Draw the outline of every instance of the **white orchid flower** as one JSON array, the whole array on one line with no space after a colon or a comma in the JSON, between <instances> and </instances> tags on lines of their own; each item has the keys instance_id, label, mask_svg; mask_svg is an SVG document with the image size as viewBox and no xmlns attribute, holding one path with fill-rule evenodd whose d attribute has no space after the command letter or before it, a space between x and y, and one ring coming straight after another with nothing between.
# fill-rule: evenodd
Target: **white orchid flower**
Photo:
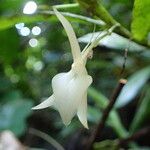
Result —
<instances>
[{"instance_id":1,"label":"white orchid flower","mask_svg":"<svg viewBox=\"0 0 150 150\"><path fill-rule=\"evenodd\" d=\"M87 90L90 85L91 85L92 81L92 77L88 74L85 66L89 52L95 45L93 42L89 47L87 46L81 53L80 48L76 36L73 29L71 25L65 17L59 12L54 8L54 11L58 19L59 19L63 26L68 36L71 47L73 59L73 63L69 72L61 73L58 74L54 76L52 80L52 84L53 94L47 99L40 104L32 108L33 109L41 109L46 108L50 106L53 106L59 112L63 122L66 125L68 125L76 113L80 121L84 126L86 128L88 128L87 121Z\"/></svg>"}]
</instances>

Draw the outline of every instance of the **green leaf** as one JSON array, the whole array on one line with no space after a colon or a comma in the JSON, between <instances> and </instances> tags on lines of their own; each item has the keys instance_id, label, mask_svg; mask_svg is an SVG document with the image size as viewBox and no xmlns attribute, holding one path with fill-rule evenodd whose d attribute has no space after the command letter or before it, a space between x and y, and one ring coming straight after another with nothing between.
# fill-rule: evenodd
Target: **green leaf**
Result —
<instances>
[{"instance_id":1,"label":"green leaf","mask_svg":"<svg viewBox=\"0 0 150 150\"><path fill-rule=\"evenodd\" d=\"M150 86L147 90L147 91L145 95L145 96L140 104L137 109L135 116L131 125L130 130L132 133L136 131L141 127L145 120L149 118L150 114Z\"/></svg>"},{"instance_id":2,"label":"green leaf","mask_svg":"<svg viewBox=\"0 0 150 150\"><path fill-rule=\"evenodd\" d=\"M5 17L1 17L0 20L0 30L2 30L13 27L14 25L21 22L26 23L31 23L39 21L46 21L47 18L49 18L45 16L45 17L41 15L35 15L33 16L29 15L31 16L24 15L23 16L19 16Z\"/></svg>"},{"instance_id":3,"label":"green leaf","mask_svg":"<svg viewBox=\"0 0 150 150\"><path fill-rule=\"evenodd\" d=\"M89 96L93 98L97 105L102 109L106 107L108 103L108 99L99 91L98 92L95 88L91 87L90 87L88 91Z\"/></svg>"},{"instance_id":4,"label":"green leaf","mask_svg":"<svg viewBox=\"0 0 150 150\"><path fill-rule=\"evenodd\" d=\"M116 110L113 109L110 114L108 118L107 125L111 126L115 131L118 135L120 137L126 137L128 133L127 132L126 130L121 123L121 121L116 111ZM88 93L90 97L94 100L96 105L101 109L103 110L107 105L109 100L100 92L93 88L89 88ZM100 114L99 118L101 116Z\"/></svg>"},{"instance_id":5,"label":"green leaf","mask_svg":"<svg viewBox=\"0 0 150 150\"><path fill-rule=\"evenodd\" d=\"M15 26L15 24L23 22L23 23L27 23L42 22L42 21L47 22L52 21L50 22L57 21L58 21L55 16L51 11L45 11L32 15L14 15L9 17L5 17L5 16L0 17L0 21L1 27L0 25L0 30L4 30L8 28L10 28L14 26ZM103 26L104 24L101 20L97 20L83 16L77 15L78 14L68 13L63 13L63 14L68 20L76 22L83 24L89 24L93 23Z\"/></svg>"},{"instance_id":6,"label":"green leaf","mask_svg":"<svg viewBox=\"0 0 150 150\"><path fill-rule=\"evenodd\" d=\"M0 39L1 43L0 46L0 59L5 63L10 63L17 59L18 59L19 49L19 45L18 43L20 42L19 37L17 34L16 30L11 28L11 29L6 30L2 31L0 31Z\"/></svg>"},{"instance_id":7,"label":"green leaf","mask_svg":"<svg viewBox=\"0 0 150 150\"><path fill-rule=\"evenodd\" d=\"M116 102L116 105L114 106L118 107L122 107L124 106L133 100L140 90L145 84L150 77L150 67L147 67L143 69L139 71L138 71L135 73L130 77L129 78L127 83L123 88Z\"/></svg>"},{"instance_id":8,"label":"green leaf","mask_svg":"<svg viewBox=\"0 0 150 150\"><path fill-rule=\"evenodd\" d=\"M77 0L80 5L91 13L94 15L92 16L96 16L101 19L105 22L110 26L116 24L116 22L106 9L105 9L99 0L93 0L95 1L91 0L86 1L88 0Z\"/></svg>"},{"instance_id":9,"label":"green leaf","mask_svg":"<svg viewBox=\"0 0 150 150\"><path fill-rule=\"evenodd\" d=\"M5 77L1 75L0 78L0 91L3 92L9 90L7 89L11 87L11 82Z\"/></svg>"},{"instance_id":10,"label":"green leaf","mask_svg":"<svg viewBox=\"0 0 150 150\"><path fill-rule=\"evenodd\" d=\"M122 36L115 33L112 33L112 34L105 37L101 40L99 42L99 46L103 46L114 50L120 50L122 51L128 47L129 47L129 52L138 52L142 51L149 50L149 49L141 45L129 40L130 39L125 38ZM99 35L104 33L102 32L96 32L94 33L90 33L83 36L78 39L80 41L78 42L89 43L91 40L92 36L93 36L93 40Z\"/></svg>"},{"instance_id":11,"label":"green leaf","mask_svg":"<svg viewBox=\"0 0 150 150\"><path fill-rule=\"evenodd\" d=\"M14 13L17 14L15 13L19 13L23 10L21 10L23 7L23 3L22 2L24 1L20 0L10 0L12 1L8 0L4 0L6 1L1 1L0 10L1 11L3 12L1 13L5 15L7 12L7 15Z\"/></svg>"},{"instance_id":12,"label":"green leaf","mask_svg":"<svg viewBox=\"0 0 150 150\"><path fill-rule=\"evenodd\" d=\"M150 33L150 0L135 0L134 4L133 15L133 20L131 26L131 30L134 38L135 38L140 41L144 40L148 34L149 31Z\"/></svg>"},{"instance_id":13,"label":"green leaf","mask_svg":"<svg viewBox=\"0 0 150 150\"><path fill-rule=\"evenodd\" d=\"M119 149L118 146L118 142L114 140L104 140L106 141L98 142L94 143L94 150L115 150Z\"/></svg>"},{"instance_id":14,"label":"green leaf","mask_svg":"<svg viewBox=\"0 0 150 150\"><path fill-rule=\"evenodd\" d=\"M9 92L6 93L8 94L4 95L5 96L1 99L5 102L9 102L10 100L13 101L17 99L21 99L22 98L22 94L21 91L17 90Z\"/></svg>"},{"instance_id":15,"label":"green leaf","mask_svg":"<svg viewBox=\"0 0 150 150\"><path fill-rule=\"evenodd\" d=\"M101 117L101 113L97 108L90 106L88 106L88 113L87 117L89 122L95 123L98 122L100 117Z\"/></svg>"},{"instance_id":16,"label":"green leaf","mask_svg":"<svg viewBox=\"0 0 150 150\"><path fill-rule=\"evenodd\" d=\"M4 104L0 106L0 131L5 130L10 130L16 134L18 136L20 135L25 131L26 125L25 121L27 117L31 112L31 108L33 105L32 101L31 101L27 99L19 98L19 92L18 95L15 91L15 93L11 95L14 96L16 95L16 98L13 97L11 100L10 94L7 99L6 97L7 101ZM9 101L7 100L9 99Z\"/></svg>"}]
</instances>

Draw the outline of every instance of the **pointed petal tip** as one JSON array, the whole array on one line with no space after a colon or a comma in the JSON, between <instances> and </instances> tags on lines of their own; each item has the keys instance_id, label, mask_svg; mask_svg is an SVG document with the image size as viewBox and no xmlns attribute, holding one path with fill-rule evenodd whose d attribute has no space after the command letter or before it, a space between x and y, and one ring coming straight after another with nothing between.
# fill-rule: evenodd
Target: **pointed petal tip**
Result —
<instances>
[{"instance_id":1,"label":"pointed petal tip","mask_svg":"<svg viewBox=\"0 0 150 150\"><path fill-rule=\"evenodd\" d=\"M33 110L44 109L43 106L42 108L40 104L36 106L31 108Z\"/></svg>"},{"instance_id":2,"label":"pointed petal tip","mask_svg":"<svg viewBox=\"0 0 150 150\"><path fill-rule=\"evenodd\" d=\"M83 126L86 127L84 128L89 129L88 125L87 124Z\"/></svg>"},{"instance_id":3,"label":"pointed petal tip","mask_svg":"<svg viewBox=\"0 0 150 150\"><path fill-rule=\"evenodd\" d=\"M40 109L36 106L34 107L32 107L31 110L36 110Z\"/></svg>"},{"instance_id":4,"label":"pointed petal tip","mask_svg":"<svg viewBox=\"0 0 150 150\"><path fill-rule=\"evenodd\" d=\"M43 109L48 107L53 105L47 105L43 103L40 104L36 106L31 108L33 110Z\"/></svg>"},{"instance_id":5,"label":"pointed petal tip","mask_svg":"<svg viewBox=\"0 0 150 150\"><path fill-rule=\"evenodd\" d=\"M32 107L31 110L36 110L36 107Z\"/></svg>"},{"instance_id":6,"label":"pointed petal tip","mask_svg":"<svg viewBox=\"0 0 150 150\"><path fill-rule=\"evenodd\" d=\"M43 109L53 105L54 97L53 95L51 96L47 99L38 105L34 107L32 107L32 110Z\"/></svg>"},{"instance_id":7,"label":"pointed petal tip","mask_svg":"<svg viewBox=\"0 0 150 150\"><path fill-rule=\"evenodd\" d=\"M88 128L87 115L87 91L83 96L83 97L77 111L77 115L82 125L87 129L90 129Z\"/></svg>"},{"instance_id":8,"label":"pointed petal tip","mask_svg":"<svg viewBox=\"0 0 150 150\"><path fill-rule=\"evenodd\" d=\"M88 121L84 122L81 122L83 126L87 129L89 129L87 122Z\"/></svg>"},{"instance_id":9,"label":"pointed petal tip","mask_svg":"<svg viewBox=\"0 0 150 150\"><path fill-rule=\"evenodd\" d=\"M63 121L63 124L67 127L71 122L72 121L66 122Z\"/></svg>"}]
</instances>

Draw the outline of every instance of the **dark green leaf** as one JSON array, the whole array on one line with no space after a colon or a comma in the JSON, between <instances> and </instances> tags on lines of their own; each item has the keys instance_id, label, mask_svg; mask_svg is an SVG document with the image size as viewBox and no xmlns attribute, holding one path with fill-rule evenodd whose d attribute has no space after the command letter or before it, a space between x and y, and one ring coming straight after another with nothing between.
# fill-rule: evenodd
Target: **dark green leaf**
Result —
<instances>
[{"instance_id":1,"label":"dark green leaf","mask_svg":"<svg viewBox=\"0 0 150 150\"><path fill-rule=\"evenodd\" d=\"M106 141L98 142L94 143L94 150L118 150L118 145L117 141L113 140L104 140Z\"/></svg>"},{"instance_id":2,"label":"dark green leaf","mask_svg":"<svg viewBox=\"0 0 150 150\"><path fill-rule=\"evenodd\" d=\"M8 96L9 101L8 101L4 104L0 106L0 131L5 130L10 130L16 134L16 135L20 135L25 131L26 125L25 121L28 115L31 113L32 101L28 100L29 99L18 98L18 95L20 95L15 92L16 93L12 95L15 96L16 94L16 98L14 97L13 96L12 100L10 96Z\"/></svg>"},{"instance_id":3,"label":"dark green leaf","mask_svg":"<svg viewBox=\"0 0 150 150\"><path fill-rule=\"evenodd\" d=\"M5 17L1 17L0 20L0 30L2 30L15 26L15 24L22 22L25 23L31 23L41 21L46 21L47 19L46 15L45 17L41 15L35 15L33 16L29 15L31 16L24 15L22 16L14 16L7 18Z\"/></svg>"},{"instance_id":4,"label":"dark green leaf","mask_svg":"<svg viewBox=\"0 0 150 150\"><path fill-rule=\"evenodd\" d=\"M146 119L148 119L150 115L150 86L147 90L146 94L142 101L137 109L135 116L131 125L130 131L133 132L134 132L139 129Z\"/></svg>"},{"instance_id":5,"label":"dark green leaf","mask_svg":"<svg viewBox=\"0 0 150 150\"><path fill-rule=\"evenodd\" d=\"M18 58L19 48L19 44L17 43L21 42L19 40L19 36L18 36L16 31L15 28L13 30L12 28L7 30L1 31L0 32L0 39L1 43L0 46L0 59L6 63L9 63L13 61L17 58Z\"/></svg>"},{"instance_id":6,"label":"dark green leaf","mask_svg":"<svg viewBox=\"0 0 150 150\"><path fill-rule=\"evenodd\" d=\"M88 121L89 121L93 123L94 123L98 122L100 117L101 117L101 113L97 108L90 106L88 106L88 117L87 115Z\"/></svg>"},{"instance_id":7,"label":"dark green leaf","mask_svg":"<svg viewBox=\"0 0 150 150\"><path fill-rule=\"evenodd\" d=\"M7 90L8 90L9 87L11 87L11 83L6 77L0 76L0 90L1 92Z\"/></svg>"},{"instance_id":8,"label":"dark green leaf","mask_svg":"<svg viewBox=\"0 0 150 150\"><path fill-rule=\"evenodd\" d=\"M90 87L88 91L89 96L93 98L97 105L102 109L106 107L108 103L108 99L99 91L98 92L95 88L91 87Z\"/></svg>"}]
</instances>

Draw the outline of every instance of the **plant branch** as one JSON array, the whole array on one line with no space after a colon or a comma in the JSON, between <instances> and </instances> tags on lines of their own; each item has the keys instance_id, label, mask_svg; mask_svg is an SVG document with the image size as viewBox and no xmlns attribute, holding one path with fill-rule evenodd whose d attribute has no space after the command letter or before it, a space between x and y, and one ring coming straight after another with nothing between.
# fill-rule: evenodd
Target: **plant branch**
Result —
<instances>
[{"instance_id":1,"label":"plant branch","mask_svg":"<svg viewBox=\"0 0 150 150\"><path fill-rule=\"evenodd\" d=\"M73 3L71 4L67 4L55 5L55 8L60 9L71 8L78 7L80 5L77 3Z\"/></svg>"},{"instance_id":2,"label":"plant branch","mask_svg":"<svg viewBox=\"0 0 150 150\"><path fill-rule=\"evenodd\" d=\"M37 136L43 139L52 145L58 150L65 150L57 141L50 136L45 133L33 128L30 128L29 131L29 133Z\"/></svg>"},{"instance_id":3,"label":"plant branch","mask_svg":"<svg viewBox=\"0 0 150 150\"><path fill-rule=\"evenodd\" d=\"M120 79L117 87L114 91L107 107L105 108L107 109L104 109L101 120L100 121L95 131L92 135L87 149L90 150L92 147L94 143L101 134L103 129L105 125L105 121L106 122L110 112L111 112L112 109L121 91L125 84L126 84L127 80L123 79Z\"/></svg>"},{"instance_id":4,"label":"plant branch","mask_svg":"<svg viewBox=\"0 0 150 150\"><path fill-rule=\"evenodd\" d=\"M92 14L92 16L96 17L103 20L109 27L112 26L116 24L118 24L118 23L109 13L102 5L98 0L77 0L81 7L85 9L88 13ZM131 34L126 28L121 25L120 26L118 29L118 32L128 38L132 38Z\"/></svg>"},{"instance_id":5,"label":"plant branch","mask_svg":"<svg viewBox=\"0 0 150 150\"><path fill-rule=\"evenodd\" d=\"M138 131L130 136L129 137L118 140L118 146L121 147L129 143L130 142L135 140L149 133L150 133L150 126L146 127Z\"/></svg>"},{"instance_id":6,"label":"plant branch","mask_svg":"<svg viewBox=\"0 0 150 150\"><path fill-rule=\"evenodd\" d=\"M79 7L79 4L77 3L72 3L70 4L66 4L54 5L56 9L62 9L75 8ZM38 9L43 10L47 10L52 9L53 6L45 5L40 5L39 4Z\"/></svg>"},{"instance_id":7,"label":"plant branch","mask_svg":"<svg viewBox=\"0 0 150 150\"><path fill-rule=\"evenodd\" d=\"M126 84L127 80L123 79L121 79L120 78L119 83L116 89L115 89L111 99L110 100L110 101L108 105L104 111L103 110L103 114L100 122L98 126L96 134L94 140L94 142L99 135L100 137L100 133L101 134L104 127L106 121L108 117L110 112L114 105L121 91L125 84Z\"/></svg>"},{"instance_id":8,"label":"plant branch","mask_svg":"<svg viewBox=\"0 0 150 150\"><path fill-rule=\"evenodd\" d=\"M90 51L98 45L100 41L101 40L105 37L112 34L113 30L117 27L119 27L119 24L117 24L113 26L105 32L103 32L105 33L101 35L101 34L89 45L90 46L85 49L87 50L82 51L82 58L85 59L86 59Z\"/></svg>"},{"instance_id":9,"label":"plant branch","mask_svg":"<svg viewBox=\"0 0 150 150\"><path fill-rule=\"evenodd\" d=\"M111 15L103 6L99 0L77 0L77 1L84 10L85 10L91 15L97 19L97 18L102 20L106 23L108 27L110 27L116 24L118 24L118 23ZM121 24L119 28L115 30L115 32L125 37L130 39L131 40L135 41L135 42L147 47L149 47L149 45L145 43L141 42L136 39L134 39L130 31L123 26Z\"/></svg>"},{"instance_id":10,"label":"plant branch","mask_svg":"<svg viewBox=\"0 0 150 150\"><path fill-rule=\"evenodd\" d=\"M66 12L61 12L61 14L67 17L69 17L82 20L83 21L89 22L97 25L104 26L105 24L102 20L98 20L87 17L80 15L75 14ZM55 15L53 11L39 11L38 13L40 14L51 15Z\"/></svg>"}]
</instances>

